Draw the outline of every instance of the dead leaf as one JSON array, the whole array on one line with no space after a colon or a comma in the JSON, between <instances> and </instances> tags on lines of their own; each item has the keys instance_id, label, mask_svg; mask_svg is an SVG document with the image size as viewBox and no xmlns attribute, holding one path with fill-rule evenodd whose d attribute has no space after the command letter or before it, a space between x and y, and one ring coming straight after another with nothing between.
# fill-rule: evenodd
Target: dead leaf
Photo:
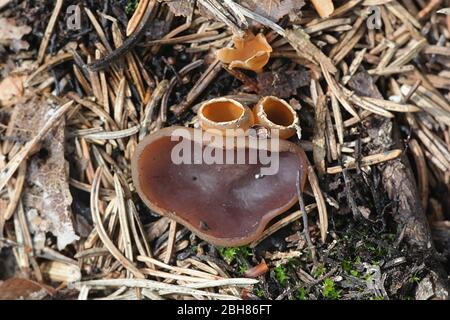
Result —
<instances>
[{"instance_id":1,"label":"dead leaf","mask_svg":"<svg viewBox=\"0 0 450 320\"><path fill-rule=\"evenodd\" d=\"M265 261L263 260L261 263L248 270L244 273L244 277L249 278L257 278L262 275L266 274L269 270L269 269Z\"/></svg>"},{"instance_id":2,"label":"dead leaf","mask_svg":"<svg viewBox=\"0 0 450 320\"><path fill-rule=\"evenodd\" d=\"M366 97L370 97L380 99L384 99L378 88L375 83L373 78L366 72L357 72L351 79L348 84L348 85L357 95Z\"/></svg>"},{"instance_id":3,"label":"dead leaf","mask_svg":"<svg viewBox=\"0 0 450 320\"><path fill-rule=\"evenodd\" d=\"M0 283L0 300L41 300L48 296L54 294L52 288L43 285L29 280L16 278L12 278Z\"/></svg>"},{"instance_id":4,"label":"dead leaf","mask_svg":"<svg viewBox=\"0 0 450 320\"><path fill-rule=\"evenodd\" d=\"M266 72L262 73L257 76L259 90L259 94L263 96L276 96L284 99L289 98L297 93L297 89L305 86L309 85L311 78L310 72L303 70L290 70L283 72Z\"/></svg>"},{"instance_id":5,"label":"dead leaf","mask_svg":"<svg viewBox=\"0 0 450 320\"><path fill-rule=\"evenodd\" d=\"M237 2L256 13L276 22L283 17L290 14L296 14L300 12L300 10L305 4L304 0L242 0Z\"/></svg>"},{"instance_id":6,"label":"dead leaf","mask_svg":"<svg viewBox=\"0 0 450 320\"><path fill-rule=\"evenodd\" d=\"M18 52L22 50L28 50L30 46L30 45L27 41L21 40L12 40L11 44L10 45L10 49L14 51L14 52Z\"/></svg>"},{"instance_id":7,"label":"dead leaf","mask_svg":"<svg viewBox=\"0 0 450 320\"><path fill-rule=\"evenodd\" d=\"M276 22L283 17L287 15L293 15L298 16L300 10L305 4L304 0L239 0L234 2L236 2L255 12L256 13ZM193 1L189 0L158 0L159 2L163 2L167 4L174 15L187 17L192 15L193 7ZM198 4L201 14L210 19L212 17L202 5Z\"/></svg>"},{"instance_id":8,"label":"dead leaf","mask_svg":"<svg viewBox=\"0 0 450 320\"><path fill-rule=\"evenodd\" d=\"M16 26L15 21L14 19L0 18L0 41L15 40L21 40L24 35L29 34L32 30L32 28L28 26Z\"/></svg>"},{"instance_id":9,"label":"dead leaf","mask_svg":"<svg viewBox=\"0 0 450 320\"><path fill-rule=\"evenodd\" d=\"M167 4L172 12L175 16L182 16L187 17L191 15L192 15L193 9L193 5L192 1L188 0L169 0L171 1L163 0L158 0L159 2L163 2Z\"/></svg>"},{"instance_id":10,"label":"dead leaf","mask_svg":"<svg viewBox=\"0 0 450 320\"><path fill-rule=\"evenodd\" d=\"M7 77L0 82L0 103L4 104L5 103L16 97L19 97L23 95L23 82L25 81L26 77L26 76L11 75Z\"/></svg>"},{"instance_id":11,"label":"dead leaf","mask_svg":"<svg viewBox=\"0 0 450 320\"><path fill-rule=\"evenodd\" d=\"M71 211L72 197L70 193L68 179L68 165L64 155L65 134L64 133L65 124L63 120L44 140L38 153L29 159L29 166L27 170L27 183L24 190L24 201L26 213L33 209L37 210L41 219L37 219L33 221L41 221L40 225L32 228L45 232L51 232L57 239L57 246L60 251L68 245L79 239L74 230ZM26 141L35 135L34 131L42 127L48 118L49 114L53 112L52 106L43 98L34 97L26 103L15 105L14 128L19 130L14 130L13 135L18 137L22 141Z\"/></svg>"}]
</instances>

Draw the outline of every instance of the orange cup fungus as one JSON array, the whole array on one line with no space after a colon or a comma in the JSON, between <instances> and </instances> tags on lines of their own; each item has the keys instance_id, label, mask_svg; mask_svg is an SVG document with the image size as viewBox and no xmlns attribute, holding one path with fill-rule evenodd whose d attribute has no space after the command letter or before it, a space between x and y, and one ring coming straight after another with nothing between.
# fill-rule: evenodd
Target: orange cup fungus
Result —
<instances>
[{"instance_id":1,"label":"orange cup fungus","mask_svg":"<svg viewBox=\"0 0 450 320\"><path fill-rule=\"evenodd\" d=\"M206 102L199 108L198 115L199 123L203 130L217 130L225 134L227 130L233 129L241 129L246 132L254 123L254 118L251 110L246 106L233 99L221 98L216 98Z\"/></svg>"},{"instance_id":2,"label":"orange cup fungus","mask_svg":"<svg viewBox=\"0 0 450 320\"><path fill-rule=\"evenodd\" d=\"M296 126L299 121L296 111L284 100L273 96L269 96L261 99L254 108L255 122L271 130L279 130L279 139L288 139L296 134Z\"/></svg>"},{"instance_id":3,"label":"orange cup fungus","mask_svg":"<svg viewBox=\"0 0 450 320\"><path fill-rule=\"evenodd\" d=\"M259 239L270 222L276 217L293 207L298 201L298 187L302 191L306 185L308 161L303 149L291 142L284 140L293 136L296 132L298 121L297 113L286 101L273 96L269 96L261 99L252 110L247 106L235 100L222 97L203 102L198 112L198 122L204 131L218 131L214 137L233 135L237 140L242 138L244 143L233 146L226 143L219 145L211 152L210 140L196 141L196 131L190 128L176 127L166 128L146 137L138 146L133 156L131 168L133 181L139 196L148 207L157 213L175 220L183 225L211 244L221 246L240 246L248 244ZM272 49L262 34L254 35L250 33L244 38L234 38L236 48L218 50L217 57L222 61L230 64L230 68L241 68L260 72L269 59ZM277 170L272 174L264 174L262 170L266 165L266 159L256 156L256 161L245 163L202 162L189 161L179 163L173 160L173 154L179 152L179 141L184 140L183 158L194 159L201 154L210 153L221 159L238 159L240 154L245 159L253 159L254 155L266 153L277 160ZM248 136L249 131L256 123L271 131L278 130L279 139L274 135L264 140L267 144L252 144L253 137ZM263 265L253 273L257 275L267 272ZM242 135L232 131L241 128Z\"/></svg>"},{"instance_id":4,"label":"orange cup fungus","mask_svg":"<svg viewBox=\"0 0 450 320\"><path fill-rule=\"evenodd\" d=\"M237 68L251 70L259 73L268 62L272 51L272 48L267 41L264 35L260 33L256 36L248 31L244 37L233 36L233 41L235 45L235 48L224 48L217 51L216 55L219 60L229 65L230 69Z\"/></svg>"}]
</instances>

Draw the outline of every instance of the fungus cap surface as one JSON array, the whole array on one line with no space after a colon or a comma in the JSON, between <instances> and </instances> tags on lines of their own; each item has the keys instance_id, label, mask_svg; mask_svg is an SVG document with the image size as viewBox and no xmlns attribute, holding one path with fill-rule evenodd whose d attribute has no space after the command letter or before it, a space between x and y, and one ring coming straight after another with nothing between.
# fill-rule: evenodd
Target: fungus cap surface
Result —
<instances>
[{"instance_id":1,"label":"fungus cap surface","mask_svg":"<svg viewBox=\"0 0 450 320\"><path fill-rule=\"evenodd\" d=\"M268 223L275 217L289 209L297 203L296 172L300 170L301 188L305 185L307 173L307 160L303 150L291 142L279 140L279 170L277 174L259 177L260 169L265 166L259 162L255 164L174 164L171 157L172 152L179 142L172 140L172 134L182 127L170 127L162 130L145 138L138 146L132 161L132 176L137 191L146 205L155 212L175 220L185 226L203 239L215 245L224 246L239 246L248 244L260 237ZM203 153L207 147L185 137L191 144L193 151L196 147ZM247 145L245 149L246 158L253 149ZM236 155L236 148L230 149L224 148L222 152L231 151ZM181 128L190 131L194 137L194 129Z\"/></svg>"}]
</instances>

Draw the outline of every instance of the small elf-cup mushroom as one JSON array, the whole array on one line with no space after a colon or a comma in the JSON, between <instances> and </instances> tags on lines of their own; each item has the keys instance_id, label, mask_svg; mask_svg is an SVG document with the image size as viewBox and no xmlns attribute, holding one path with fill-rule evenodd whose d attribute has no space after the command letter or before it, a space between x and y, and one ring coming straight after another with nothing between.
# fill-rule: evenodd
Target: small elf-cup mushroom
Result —
<instances>
[{"instance_id":1,"label":"small elf-cup mushroom","mask_svg":"<svg viewBox=\"0 0 450 320\"><path fill-rule=\"evenodd\" d=\"M244 144L235 146L223 145L215 150L224 158L229 151L235 152L234 160L239 153L243 151L246 159L253 153L268 152L277 165L278 171L261 175L262 168L267 168L267 162L258 158L257 162L237 163L197 163L192 161L198 149L205 153L210 147L209 143L195 138L195 129L180 127L168 127L148 136L138 145L132 159L131 167L134 186L144 203L153 211L174 220L183 225L213 245L231 247L247 245L259 239L267 226L272 220L292 207L298 202L298 188L303 191L306 183L308 163L305 153L299 146L286 140L267 141L266 145L253 145L247 136ZM180 162L174 160L174 154L179 154L190 159Z\"/></svg>"},{"instance_id":2,"label":"small elf-cup mushroom","mask_svg":"<svg viewBox=\"0 0 450 320\"><path fill-rule=\"evenodd\" d=\"M246 132L254 123L254 119L251 109L235 100L226 98L217 98L208 101L202 104L198 112L198 120L200 125L203 130L217 130L224 134L228 134L233 130L242 129L242 132Z\"/></svg>"},{"instance_id":3,"label":"small elf-cup mushroom","mask_svg":"<svg viewBox=\"0 0 450 320\"><path fill-rule=\"evenodd\" d=\"M256 105L253 110L255 118L255 122L269 129L273 132L273 130L278 130L279 138L284 139L288 139L296 134L298 122L299 122L298 115L291 105L284 100L273 96L268 96L261 99Z\"/></svg>"},{"instance_id":4,"label":"small elf-cup mushroom","mask_svg":"<svg viewBox=\"0 0 450 320\"><path fill-rule=\"evenodd\" d=\"M244 37L234 36L233 41L235 45L235 48L224 48L217 51L216 55L219 60L229 65L229 69L238 68L251 70L259 73L268 62L272 51L272 48L267 41L264 35L260 33L256 36L250 32L247 32Z\"/></svg>"}]
</instances>

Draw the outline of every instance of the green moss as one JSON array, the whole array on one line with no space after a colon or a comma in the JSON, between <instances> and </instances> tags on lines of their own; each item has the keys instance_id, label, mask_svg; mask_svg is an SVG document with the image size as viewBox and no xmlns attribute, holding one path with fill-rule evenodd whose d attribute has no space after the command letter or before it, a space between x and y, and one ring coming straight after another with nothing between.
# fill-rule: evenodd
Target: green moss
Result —
<instances>
[{"instance_id":1,"label":"green moss","mask_svg":"<svg viewBox=\"0 0 450 320\"><path fill-rule=\"evenodd\" d=\"M127 4L125 8L125 11L127 15L132 15L135 11L138 5L138 0L128 0Z\"/></svg>"},{"instance_id":2,"label":"green moss","mask_svg":"<svg viewBox=\"0 0 450 320\"><path fill-rule=\"evenodd\" d=\"M369 282L373 282L373 276L371 274L367 274L364 276L364 280L368 281Z\"/></svg>"},{"instance_id":3,"label":"green moss","mask_svg":"<svg viewBox=\"0 0 450 320\"><path fill-rule=\"evenodd\" d=\"M280 284L284 285L286 284L288 279L289 279L286 273L286 270L284 266L280 265L278 265L278 266L274 268L276 278Z\"/></svg>"},{"instance_id":4,"label":"green moss","mask_svg":"<svg viewBox=\"0 0 450 320\"><path fill-rule=\"evenodd\" d=\"M350 270L350 274L355 277L359 277L360 273L358 271L354 270Z\"/></svg>"},{"instance_id":5,"label":"green moss","mask_svg":"<svg viewBox=\"0 0 450 320\"><path fill-rule=\"evenodd\" d=\"M340 291L336 289L334 281L330 278L326 278L323 282L322 294L324 298L331 299L335 300L340 298L341 296Z\"/></svg>"},{"instance_id":6,"label":"green moss","mask_svg":"<svg viewBox=\"0 0 450 320\"><path fill-rule=\"evenodd\" d=\"M243 247L238 248L238 250L239 254L243 257L251 257L253 255L252 251L249 247L245 246Z\"/></svg>"},{"instance_id":7,"label":"green moss","mask_svg":"<svg viewBox=\"0 0 450 320\"><path fill-rule=\"evenodd\" d=\"M265 296L263 290L259 288L256 288L254 292L256 296L257 296L262 299L266 297Z\"/></svg>"},{"instance_id":8,"label":"green moss","mask_svg":"<svg viewBox=\"0 0 450 320\"><path fill-rule=\"evenodd\" d=\"M341 264L342 268L345 272L350 273L352 266L352 262L348 260L344 260Z\"/></svg>"},{"instance_id":9,"label":"green moss","mask_svg":"<svg viewBox=\"0 0 450 320\"><path fill-rule=\"evenodd\" d=\"M409 279L409 282L413 284L419 284L419 282L423 279L416 273L414 273L414 275L413 273Z\"/></svg>"},{"instance_id":10,"label":"green moss","mask_svg":"<svg viewBox=\"0 0 450 320\"><path fill-rule=\"evenodd\" d=\"M301 288L297 291L296 298L298 300L307 300L307 289L303 288Z\"/></svg>"},{"instance_id":11,"label":"green moss","mask_svg":"<svg viewBox=\"0 0 450 320\"><path fill-rule=\"evenodd\" d=\"M355 277L359 277L360 276L360 272L356 270L357 263L358 264L359 264L361 259L358 256L356 260L355 258L355 261L344 260L341 264L342 269L347 273Z\"/></svg>"},{"instance_id":12,"label":"green moss","mask_svg":"<svg viewBox=\"0 0 450 320\"><path fill-rule=\"evenodd\" d=\"M248 272L248 270L247 266L243 265L239 265L239 272L242 276L247 270Z\"/></svg>"},{"instance_id":13,"label":"green moss","mask_svg":"<svg viewBox=\"0 0 450 320\"><path fill-rule=\"evenodd\" d=\"M314 273L312 273L315 278L318 278L325 274L326 270L325 266L324 265L320 265L318 266L317 266L313 272Z\"/></svg>"},{"instance_id":14,"label":"green moss","mask_svg":"<svg viewBox=\"0 0 450 320\"><path fill-rule=\"evenodd\" d=\"M250 248L245 246L243 247L239 247L219 248L219 252L224 260L229 264L232 264L236 259L238 255L243 258L246 258L252 256L253 254Z\"/></svg>"},{"instance_id":15,"label":"green moss","mask_svg":"<svg viewBox=\"0 0 450 320\"><path fill-rule=\"evenodd\" d=\"M237 248L221 248L220 247L219 252L224 260L229 264L233 263L236 257L237 253Z\"/></svg>"}]
</instances>

